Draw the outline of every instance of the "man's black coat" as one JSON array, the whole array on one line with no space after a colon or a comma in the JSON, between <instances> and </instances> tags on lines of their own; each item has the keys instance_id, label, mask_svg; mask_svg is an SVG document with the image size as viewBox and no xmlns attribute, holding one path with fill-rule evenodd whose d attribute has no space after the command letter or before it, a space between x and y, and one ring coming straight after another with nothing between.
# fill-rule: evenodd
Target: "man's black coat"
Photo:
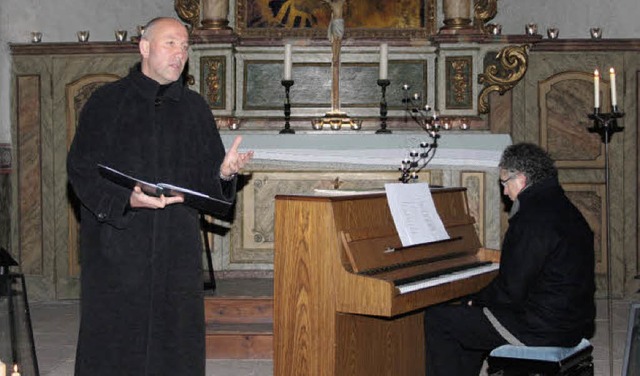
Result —
<instances>
[{"instance_id":1,"label":"man's black coat","mask_svg":"<svg viewBox=\"0 0 640 376\"><path fill-rule=\"evenodd\" d=\"M492 283L475 297L474 304L486 306L509 331L528 346L574 346L583 338L593 335L595 314L594 247L593 233L582 215L566 196L556 178L550 178L524 189L518 194L519 209L509 220L509 226L503 242L499 273Z\"/></svg>"},{"instance_id":2,"label":"man's black coat","mask_svg":"<svg viewBox=\"0 0 640 376\"><path fill-rule=\"evenodd\" d=\"M204 375L205 350L202 265L202 248L197 211L183 204L175 204L159 210L128 208L131 191L99 176L97 163L104 164L149 182L165 182L203 192L215 197L232 199L236 184L220 183L219 167L224 157L224 149L211 112L202 98L178 81L161 88L158 83L143 75L138 64L127 77L99 88L85 104L67 160L68 174L73 190L82 204L80 221L81 279L81 321L76 364L76 375Z\"/></svg>"}]
</instances>

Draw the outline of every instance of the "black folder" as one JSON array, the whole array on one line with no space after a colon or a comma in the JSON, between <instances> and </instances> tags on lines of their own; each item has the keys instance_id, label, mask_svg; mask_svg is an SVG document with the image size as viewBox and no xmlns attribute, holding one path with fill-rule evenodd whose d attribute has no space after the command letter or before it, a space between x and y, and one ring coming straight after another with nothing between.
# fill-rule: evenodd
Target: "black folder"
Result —
<instances>
[{"instance_id":1,"label":"black folder","mask_svg":"<svg viewBox=\"0 0 640 376\"><path fill-rule=\"evenodd\" d=\"M146 194L157 197L163 195L167 197L174 196L180 196L184 198L184 203L205 213L220 216L226 216L232 206L233 202L215 198L207 195L203 193L166 183L152 183L133 177L106 165L98 164L99 170L101 175L111 181L126 188L133 189L137 186Z\"/></svg>"}]
</instances>

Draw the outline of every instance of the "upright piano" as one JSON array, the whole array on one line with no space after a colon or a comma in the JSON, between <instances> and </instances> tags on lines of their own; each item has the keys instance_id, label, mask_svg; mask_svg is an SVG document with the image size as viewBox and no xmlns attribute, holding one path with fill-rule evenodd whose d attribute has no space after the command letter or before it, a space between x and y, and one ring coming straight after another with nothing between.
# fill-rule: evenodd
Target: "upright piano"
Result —
<instances>
[{"instance_id":1,"label":"upright piano","mask_svg":"<svg viewBox=\"0 0 640 376\"><path fill-rule=\"evenodd\" d=\"M431 305L453 300L476 292L488 284L497 274L499 251L482 248L474 227L475 221L469 212L465 188L441 188L431 190L436 209L450 237L444 241L402 247L384 193L342 196L280 195L275 198L274 317L274 376L424 376L425 368L423 309Z\"/></svg>"}]
</instances>

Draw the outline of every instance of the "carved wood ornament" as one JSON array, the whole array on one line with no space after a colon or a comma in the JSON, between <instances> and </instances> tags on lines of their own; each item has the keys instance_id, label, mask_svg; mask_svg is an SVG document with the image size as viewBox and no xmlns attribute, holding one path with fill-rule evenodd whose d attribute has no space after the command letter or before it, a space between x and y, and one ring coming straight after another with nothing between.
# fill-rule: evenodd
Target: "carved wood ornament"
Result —
<instances>
[{"instance_id":1,"label":"carved wood ornament","mask_svg":"<svg viewBox=\"0 0 640 376\"><path fill-rule=\"evenodd\" d=\"M508 46L502 49L496 56L498 64L491 64L486 67L484 73L479 75L478 82L486 86L481 92L478 99L478 112L484 114L489 113L490 109L489 104L489 93L496 91L502 95L513 88L524 76L528 67L528 55L529 45L523 45L521 46Z\"/></svg>"}]
</instances>

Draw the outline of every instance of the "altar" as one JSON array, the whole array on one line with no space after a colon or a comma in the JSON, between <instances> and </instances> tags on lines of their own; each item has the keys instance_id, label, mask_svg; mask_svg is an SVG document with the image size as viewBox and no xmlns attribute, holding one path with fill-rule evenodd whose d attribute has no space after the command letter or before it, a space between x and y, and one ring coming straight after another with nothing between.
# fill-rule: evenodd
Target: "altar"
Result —
<instances>
[{"instance_id":1,"label":"altar","mask_svg":"<svg viewBox=\"0 0 640 376\"><path fill-rule=\"evenodd\" d=\"M270 274L273 267L273 246L274 200L276 194L289 194L312 193L315 189L358 190L383 189L385 183L399 183L401 161L406 158L411 150L420 150L420 143L430 139L425 132L399 132L383 135L372 132L348 132L312 131L290 135L270 134L263 132L228 132L221 134L227 149L237 135L242 135L241 151L254 150L254 158L244 170L241 178L234 218L219 223L230 228L226 235L215 235L213 257L215 270L230 271L231 276L244 273ZM485 133L467 133L462 130L442 133L433 159L418 175L418 181L441 186L466 186L470 210L476 221L476 229L484 246L491 248L499 248L502 209L498 165L502 150L511 143L510 135Z\"/></svg>"}]
</instances>

